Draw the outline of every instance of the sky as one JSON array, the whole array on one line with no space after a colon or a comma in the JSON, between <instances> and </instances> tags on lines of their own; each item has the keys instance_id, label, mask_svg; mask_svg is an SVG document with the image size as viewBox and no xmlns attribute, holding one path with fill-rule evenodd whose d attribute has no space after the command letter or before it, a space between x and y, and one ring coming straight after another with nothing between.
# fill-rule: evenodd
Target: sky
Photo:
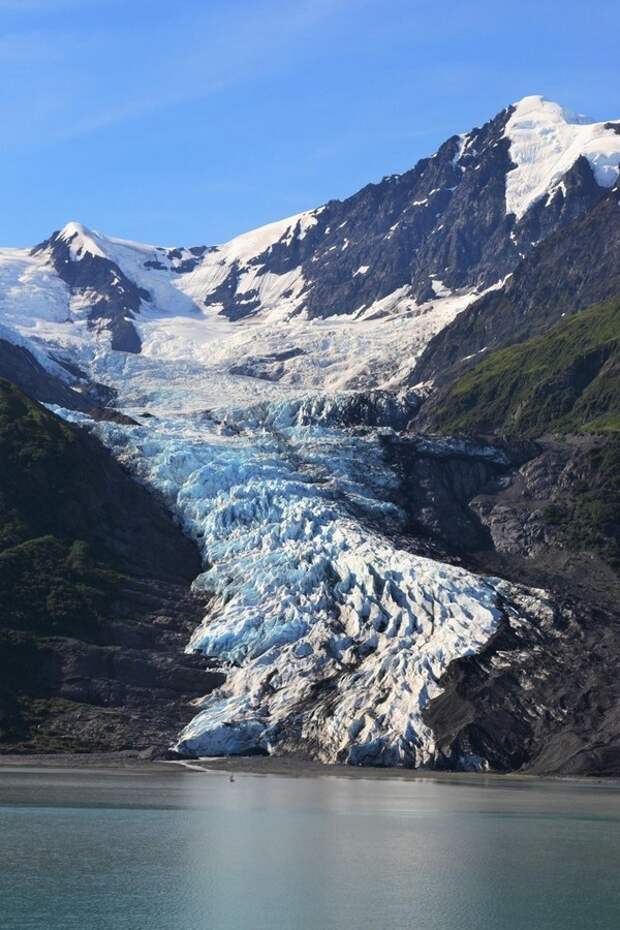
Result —
<instances>
[{"instance_id":1,"label":"sky","mask_svg":"<svg viewBox=\"0 0 620 930\"><path fill-rule=\"evenodd\" d=\"M369 182L409 168L448 137L482 123L520 97L537 92L599 120L620 118L620 57L617 52L620 12L618 0L599 0L589 12L583 0L503 2L387 0L7 0L0 0L0 176L2 183L0 246L31 246L73 218L108 234L166 245L214 244L251 228L348 195Z\"/></svg>"}]
</instances>

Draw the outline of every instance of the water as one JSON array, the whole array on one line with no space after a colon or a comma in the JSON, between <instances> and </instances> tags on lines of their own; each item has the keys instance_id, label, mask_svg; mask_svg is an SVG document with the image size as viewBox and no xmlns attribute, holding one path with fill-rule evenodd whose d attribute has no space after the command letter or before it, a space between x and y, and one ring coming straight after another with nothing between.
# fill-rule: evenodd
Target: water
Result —
<instances>
[{"instance_id":1,"label":"water","mask_svg":"<svg viewBox=\"0 0 620 930\"><path fill-rule=\"evenodd\" d=\"M620 925L620 790L602 785L484 780L376 780L238 775L232 785L226 776L164 770L161 774L134 772L39 772L0 770L0 927L4 930L315 930L380 930L616 930Z\"/></svg>"}]
</instances>

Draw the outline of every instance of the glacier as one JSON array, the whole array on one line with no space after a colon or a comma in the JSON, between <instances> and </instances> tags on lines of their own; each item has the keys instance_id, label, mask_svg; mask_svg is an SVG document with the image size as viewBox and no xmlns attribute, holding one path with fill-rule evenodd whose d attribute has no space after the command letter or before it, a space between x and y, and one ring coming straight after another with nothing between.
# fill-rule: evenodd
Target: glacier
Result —
<instances>
[{"instance_id":1,"label":"glacier","mask_svg":"<svg viewBox=\"0 0 620 930\"><path fill-rule=\"evenodd\" d=\"M385 461L383 438L407 429L419 399L403 391L401 373L434 333L478 296L475 291L451 294L438 283L439 296L418 306L403 289L352 315L331 319L284 318L278 289L261 295L275 306L241 323L221 317L217 307L197 303L191 289L198 288L203 302L207 262L187 274L173 274L165 262L190 261L160 249L107 238L71 223L63 233L75 262L90 254L112 259L129 279L150 288L135 324L141 339L141 353L112 352L105 331L90 329L82 312L88 293L73 293L52 275L45 254L5 250L0 256L0 273L8 285L1 299L4 338L28 346L50 371L72 383L71 370L116 392L115 405L131 422L93 421L85 414L54 408L59 414L94 431L120 461L163 500L200 547L205 569L193 584L210 597L207 613L186 648L205 653L227 674L224 686L204 698L174 748L189 756L299 752L326 763L417 766L434 764L434 735L424 720L425 707L441 690L440 679L453 660L481 651L508 612L519 615L518 593L505 583L438 560L409 536L399 496L399 477ZM268 235L306 234L314 217L301 217L268 231ZM240 363L261 368L265 378L234 374ZM473 757L458 760L459 766L480 768L485 762ZM271 379L283 354L288 358L285 372ZM254 280L257 270L249 259L247 274Z\"/></svg>"},{"instance_id":2,"label":"glacier","mask_svg":"<svg viewBox=\"0 0 620 930\"><path fill-rule=\"evenodd\" d=\"M119 460L162 499L201 549L205 569L193 585L210 596L207 613L186 648L205 653L227 674L224 686L204 698L174 747L189 756L300 752L326 763L417 766L434 764L434 735L423 719L425 707L441 690L440 679L453 660L481 651L508 612L519 613L517 593L504 583L438 560L409 536L399 496L399 477L385 461L383 439L408 428L419 399L404 392L399 374L433 334L477 296L476 292L443 293L421 307L401 291L356 314L332 319L283 318L281 306L240 323L223 318L216 308L194 302L191 279L205 274L205 267L175 277L166 266L167 251L107 238L71 223L64 233L78 262L84 254L105 255L141 286L148 281L150 296L135 323L143 346L139 354L111 351L105 331L90 330L81 312L84 294L72 295L60 281L46 287L50 272L45 255L5 250L0 257L0 272L11 286L3 292L6 339L30 346L48 369L70 381L67 365L116 392L115 406L136 423L97 422L78 412L54 408L59 414L94 431ZM270 374L283 352L289 360L282 378L235 375L233 367L254 361ZM313 228L310 216L268 231L271 236ZM473 757L457 761L462 767L482 767L484 761Z\"/></svg>"},{"instance_id":3,"label":"glacier","mask_svg":"<svg viewBox=\"0 0 620 930\"><path fill-rule=\"evenodd\" d=\"M202 550L205 568L193 585L210 595L208 611L186 647L210 656L227 675L225 686L204 698L174 748L190 756L301 752L323 762L400 766L433 765L435 748L433 734L422 717L430 700L441 692L440 679L452 660L478 652L488 641L507 612L518 610L511 586L497 579L482 577L399 544L405 532L405 516L398 504L398 478L385 464L381 437L404 427L412 411L410 398L375 391L361 403L358 394L312 395L240 406L149 417L136 425L89 421L84 414L58 411L90 427L134 474L161 496ZM458 760L461 766L476 768L484 764L474 758Z\"/></svg>"},{"instance_id":4,"label":"glacier","mask_svg":"<svg viewBox=\"0 0 620 930\"><path fill-rule=\"evenodd\" d=\"M503 286L513 272L505 263L477 273L451 279L452 246L441 232L455 186L438 188L432 179L449 153L449 178L458 170L468 184L481 166L504 171L497 230L504 230L506 249L515 249L532 205L551 205L578 159L587 159L595 188L614 185L620 162L618 122L594 123L536 95L524 98L487 125L506 119L486 150L474 151L479 129L451 139L427 163L412 189L413 203L396 201L372 243L383 263L397 266L376 291L362 289L380 270L365 253L366 218L358 231L358 253L351 227L331 246L331 215L356 206L338 201L252 231L219 245L169 248L109 237L73 221L32 250L0 248L0 338L26 349L48 372L79 391L93 384L111 389L127 422L96 421L74 411L53 409L96 433L119 460L167 504L200 548L205 568L193 584L209 596L208 611L186 647L207 654L226 674L226 684L200 702L194 718L178 738L176 750L189 755L302 752L326 763L421 766L437 762L434 735L425 722L425 708L441 691L442 676L454 660L482 651L503 622L530 622L550 609L547 595L468 571L415 537L404 513L400 477L384 452L388 437L408 432L421 395L432 388L429 381L406 393L413 364L432 338L483 293ZM309 310L308 296L327 272L338 301L354 279L354 298L324 315ZM436 236L443 264L428 268L428 288L413 288L413 249ZM392 255L381 243L395 241L400 223L418 224L418 212L436 217L412 239L399 240ZM137 348L116 352L110 326L119 322L135 329ZM454 441L417 437L438 455L459 450ZM372 187L390 202L395 175ZM486 763L472 755L454 765L476 768ZM503 147L509 155L508 168L492 154ZM478 448L475 455L498 456L497 450ZM351 266L335 261L343 252Z\"/></svg>"}]
</instances>

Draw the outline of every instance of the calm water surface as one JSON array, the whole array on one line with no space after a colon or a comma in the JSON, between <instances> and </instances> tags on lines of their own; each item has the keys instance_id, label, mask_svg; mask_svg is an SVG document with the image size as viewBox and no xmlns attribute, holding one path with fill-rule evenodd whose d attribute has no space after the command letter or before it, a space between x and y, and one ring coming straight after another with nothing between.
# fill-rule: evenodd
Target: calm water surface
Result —
<instances>
[{"instance_id":1,"label":"calm water surface","mask_svg":"<svg viewBox=\"0 0 620 930\"><path fill-rule=\"evenodd\" d=\"M193 772L43 772L0 770L0 930L249 930L550 930L618 930L620 926L620 790L607 786L570 783L468 780L464 782L372 780L237 775L232 785L224 775Z\"/></svg>"}]
</instances>

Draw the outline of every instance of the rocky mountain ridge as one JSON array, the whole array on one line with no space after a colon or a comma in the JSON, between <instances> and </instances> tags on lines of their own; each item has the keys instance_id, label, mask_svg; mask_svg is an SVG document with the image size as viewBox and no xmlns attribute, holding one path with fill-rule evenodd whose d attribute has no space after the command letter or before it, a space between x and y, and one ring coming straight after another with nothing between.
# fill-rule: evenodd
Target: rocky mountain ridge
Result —
<instances>
[{"instance_id":1,"label":"rocky mountain ridge","mask_svg":"<svg viewBox=\"0 0 620 930\"><path fill-rule=\"evenodd\" d=\"M0 372L53 407L54 415L19 399L43 435L62 435L62 501L107 465L111 486L136 483L138 524L125 525L112 502L102 528L122 564L88 560L97 534L85 527L59 532L76 511L70 505L24 537L12 539L32 511L5 512L9 595L22 613L9 627L9 641L27 637L51 690L30 720L123 743L127 736L120 723L106 732L96 702L116 694L117 706L136 707L154 687L166 740L202 676L204 691L174 745L183 753L294 752L351 764L606 772L616 767L615 692L609 687L617 642L613 548L597 545L601 502L583 493L583 484L609 497L611 439L581 428L604 416L612 433L617 415L610 350L618 314L611 309L580 312L592 297L617 294L619 136L613 123L594 124L536 96L512 105L480 129L449 139L434 156L353 196L211 247L165 248L118 240L71 223L33 250L0 252ZM151 550L142 541L156 520L153 497L164 504L187 535L164 532L187 557L174 578L133 563ZM557 400L574 433L550 438L522 425L529 399L529 356L540 361L550 380L531 389ZM95 622L96 643L72 626L54 646L56 618L68 609L96 612L111 571L117 582L107 614ZM515 347L499 370L495 349L530 337L551 339L550 347ZM183 634L194 659L155 654L159 644L180 647ZM22 442L19 410L7 432L28 453L34 437ZM140 746L151 743L159 720L144 715ZM23 573L49 580L50 590L20 588ZM188 691L169 704L173 673ZM57 699L79 703L76 714L52 704ZM520 403L518 411L499 410L501 399ZM183 587L194 576L194 599ZM95 496L108 501L105 481ZM470 365L472 382L459 378Z\"/></svg>"},{"instance_id":2,"label":"rocky mountain ridge","mask_svg":"<svg viewBox=\"0 0 620 930\"><path fill-rule=\"evenodd\" d=\"M449 138L434 155L403 174L387 177L347 198L246 233L223 245L167 248L114 239L72 221L29 252L3 249L0 255L0 282L6 282L1 315L10 341L34 339L35 348L55 340L62 359L67 343L101 343L113 352L140 353L153 320L258 320L282 327L290 321L373 320L396 314L407 332L420 330L419 348L446 325L476 295L503 282L539 245L592 212L617 180L620 157L619 122L594 123L536 95L513 104L479 128ZM300 353L309 353L293 343L278 375L301 367ZM464 303L447 299L467 295Z\"/></svg>"},{"instance_id":3,"label":"rocky mountain ridge","mask_svg":"<svg viewBox=\"0 0 620 930\"><path fill-rule=\"evenodd\" d=\"M549 236L524 259L502 287L476 300L430 340L417 361L409 381L413 383L432 381L438 384L449 382L458 376L461 371L478 363L487 352L540 335L567 316L620 293L620 187L617 183L600 197L594 207L566 226Z\"/></svg>"}]
</instances>

